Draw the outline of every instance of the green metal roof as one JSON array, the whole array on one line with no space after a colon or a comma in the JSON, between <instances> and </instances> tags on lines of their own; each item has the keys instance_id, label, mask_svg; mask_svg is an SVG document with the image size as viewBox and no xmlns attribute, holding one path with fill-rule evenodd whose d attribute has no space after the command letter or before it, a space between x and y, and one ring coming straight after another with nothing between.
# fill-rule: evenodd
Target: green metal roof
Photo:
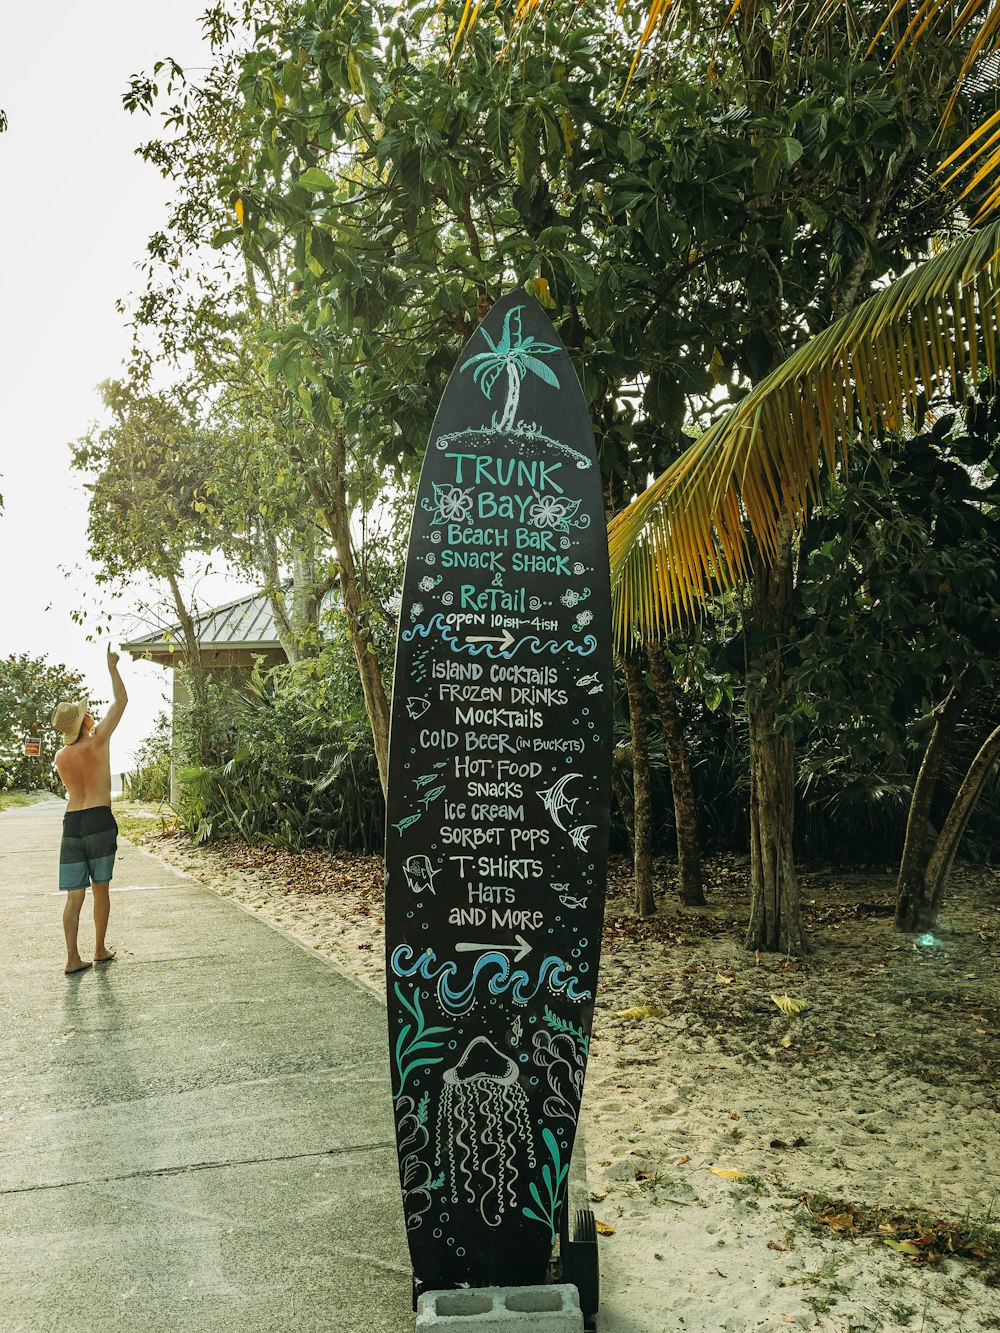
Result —
<instances>
[{"instance_id":1,"label":"green metal roof","mask_svg":"<svg viewBox=\"0 0 1000 1333\"><path fill-rule=\"evenodd\" d=\"M197 637L202 649L255 651L280 648L273 611L266 593L258 592L193 617ZM122 644L122 648L135 656L184 652L183 630L178 624Z\"/></svg>"}]
</instances>

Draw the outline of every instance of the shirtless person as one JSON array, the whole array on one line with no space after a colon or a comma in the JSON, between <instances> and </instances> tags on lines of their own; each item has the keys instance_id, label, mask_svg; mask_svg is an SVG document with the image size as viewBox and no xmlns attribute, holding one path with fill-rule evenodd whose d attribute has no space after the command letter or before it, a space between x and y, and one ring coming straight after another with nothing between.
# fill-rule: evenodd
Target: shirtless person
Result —
<instances>
[{"instance_id":1,"label":"shirtless person","mask_svg":"<svg viewBox=\"0 0 1000 1333\"><path fill-rule=\"evenodd\" d=\"M127 703L127 695L117 667L119 657L108 648L107 663L114 690L114 702L97 727L85 700L58 703L50 724L63 734L64 746L55 755L55 765L70 797L64 818L60 857L59 888L67 893L63 921L67 952L66 975L71 975L93 966L81 958L78 949L79 919L88 885L92 884L96 939L93 963L111 963L116 951L107 947L105 939L110 911L109 889L117 845L117 825L111 810L110 737L120 721Z\"/></svg>"}]
</instances>

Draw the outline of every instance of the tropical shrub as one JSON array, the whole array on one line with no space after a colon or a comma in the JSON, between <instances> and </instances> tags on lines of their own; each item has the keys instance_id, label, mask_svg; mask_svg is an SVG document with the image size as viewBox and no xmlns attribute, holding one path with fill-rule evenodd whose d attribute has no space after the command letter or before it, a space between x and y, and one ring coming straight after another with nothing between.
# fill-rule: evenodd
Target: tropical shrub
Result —
<instances>
[{"instance_id":1,"label":"tropical shrub","mask_svg":"<svg viewBox=\"0 0 1000 1333\"><path fill-rule=\"evenodd\" d=\"M166 713L161 713L156 720L153 731L136 753L136 768L127 775L128 793L135 800L164 802L170 797L171 739L170 721Z\"/></svg>"},{"instance_id":2,"label":"tropical shrub","mask_svg":"<svg viewBox=\"0 0 1000 1333\"><path fill-rule=\"evenodd\" d=\"M212 763L181 765L177 812L183 827L199 841L236 837L248 843L267 842L296 851L311 845L373 851L382 843L384 808L374 751L355 675L347 675L340 644L325 646L318 657L264 671L256 668L246 682L215 687L211 695L224 705L224 726L231 743L229 753Z\"/></svg>"}]
</instances>

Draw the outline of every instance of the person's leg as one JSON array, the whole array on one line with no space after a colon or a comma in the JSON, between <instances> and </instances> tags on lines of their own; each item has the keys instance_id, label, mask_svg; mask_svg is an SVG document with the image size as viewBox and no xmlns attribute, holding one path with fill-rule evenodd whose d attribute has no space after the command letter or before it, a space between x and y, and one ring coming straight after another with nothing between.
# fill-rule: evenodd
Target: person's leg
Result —
<instances>
[{"instance_id":1,"label":"person's leg","mask_svg":"<svg viewBox=\"0 0 1000 1333\"><path fill-rule=\"evenodd\" d=\"M88 873L93 886L95 937L95 963L110 962L115 956L115 951L106 947L106 934L110 912L109 884L113 876L117 843L117 825L110 808L100 807L88 812L83 843L86 852Z\"/></svg>"},{"instance_id":2,"label":"person's leg","mask_svg":"<svg viewBox=\"0 0 1000 1333\"><path fill-rule=\"evenodd\" d=\"M67 953L65 972L69 974L90 968L91 964L82 960L78 950L78 934L80 914L86 893L86 889L67 890L63 916L63 922Z\"/></svg>"},{"instance_id":3,"label":"person's leg","mask_svg":"<svg viewBox=\"0 0 1000 1333\"><path fill-rule=\"evenodd\" d=\"M110 913L109 883L96 883L92 884L95 933L95 945L94 962L107 962L115 957L115 950L107 948L105 939Z\"/></svg>"}]
</instances>

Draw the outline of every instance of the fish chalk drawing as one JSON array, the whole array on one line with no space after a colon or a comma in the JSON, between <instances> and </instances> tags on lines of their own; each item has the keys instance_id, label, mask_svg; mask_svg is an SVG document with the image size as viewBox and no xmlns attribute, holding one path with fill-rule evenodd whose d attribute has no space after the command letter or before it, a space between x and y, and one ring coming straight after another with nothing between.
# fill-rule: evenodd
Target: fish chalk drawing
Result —
<instances>
[{"instance_id":1,"label":"fish chalk drawing","mask_svg":"<svg viewBox=\"0 0 1000 1333\"><path fill-rule=\"evenodd\" d=\"M566 812L573 814L579 797L566 797L565 792L566 787L571 780L582 775L575 773L564 774L550 789L537 791L538 796L542 799L544 807L557 827L563 831L567 831L565 826L560 819L560 815Z\"/></svg>"},{"instance_id":2,"label":"fish chalk drawing","mask_svg":"<svg viewBox=\"0 0 1000 1333\"><path fill-rule=\"evenodd\" d=\"M409 856L403 864L403 871L409 888L416 894L427 892L437 895L434 886L434 878L438 871L433 866L427 854L418 854Z\"/></svg>"},{"instance_id":3,"label":"fish chalk drawing","mask_svg":"<svg viewBox=\"0 0 1000 1333\"><path fill-rule=\"evenodd\" d=\"M573 846L580 850L586 851L588 848L588 841L591 834L596 829L596 825L581 825L569 831Z\"/></svg>"}]
</instances>

